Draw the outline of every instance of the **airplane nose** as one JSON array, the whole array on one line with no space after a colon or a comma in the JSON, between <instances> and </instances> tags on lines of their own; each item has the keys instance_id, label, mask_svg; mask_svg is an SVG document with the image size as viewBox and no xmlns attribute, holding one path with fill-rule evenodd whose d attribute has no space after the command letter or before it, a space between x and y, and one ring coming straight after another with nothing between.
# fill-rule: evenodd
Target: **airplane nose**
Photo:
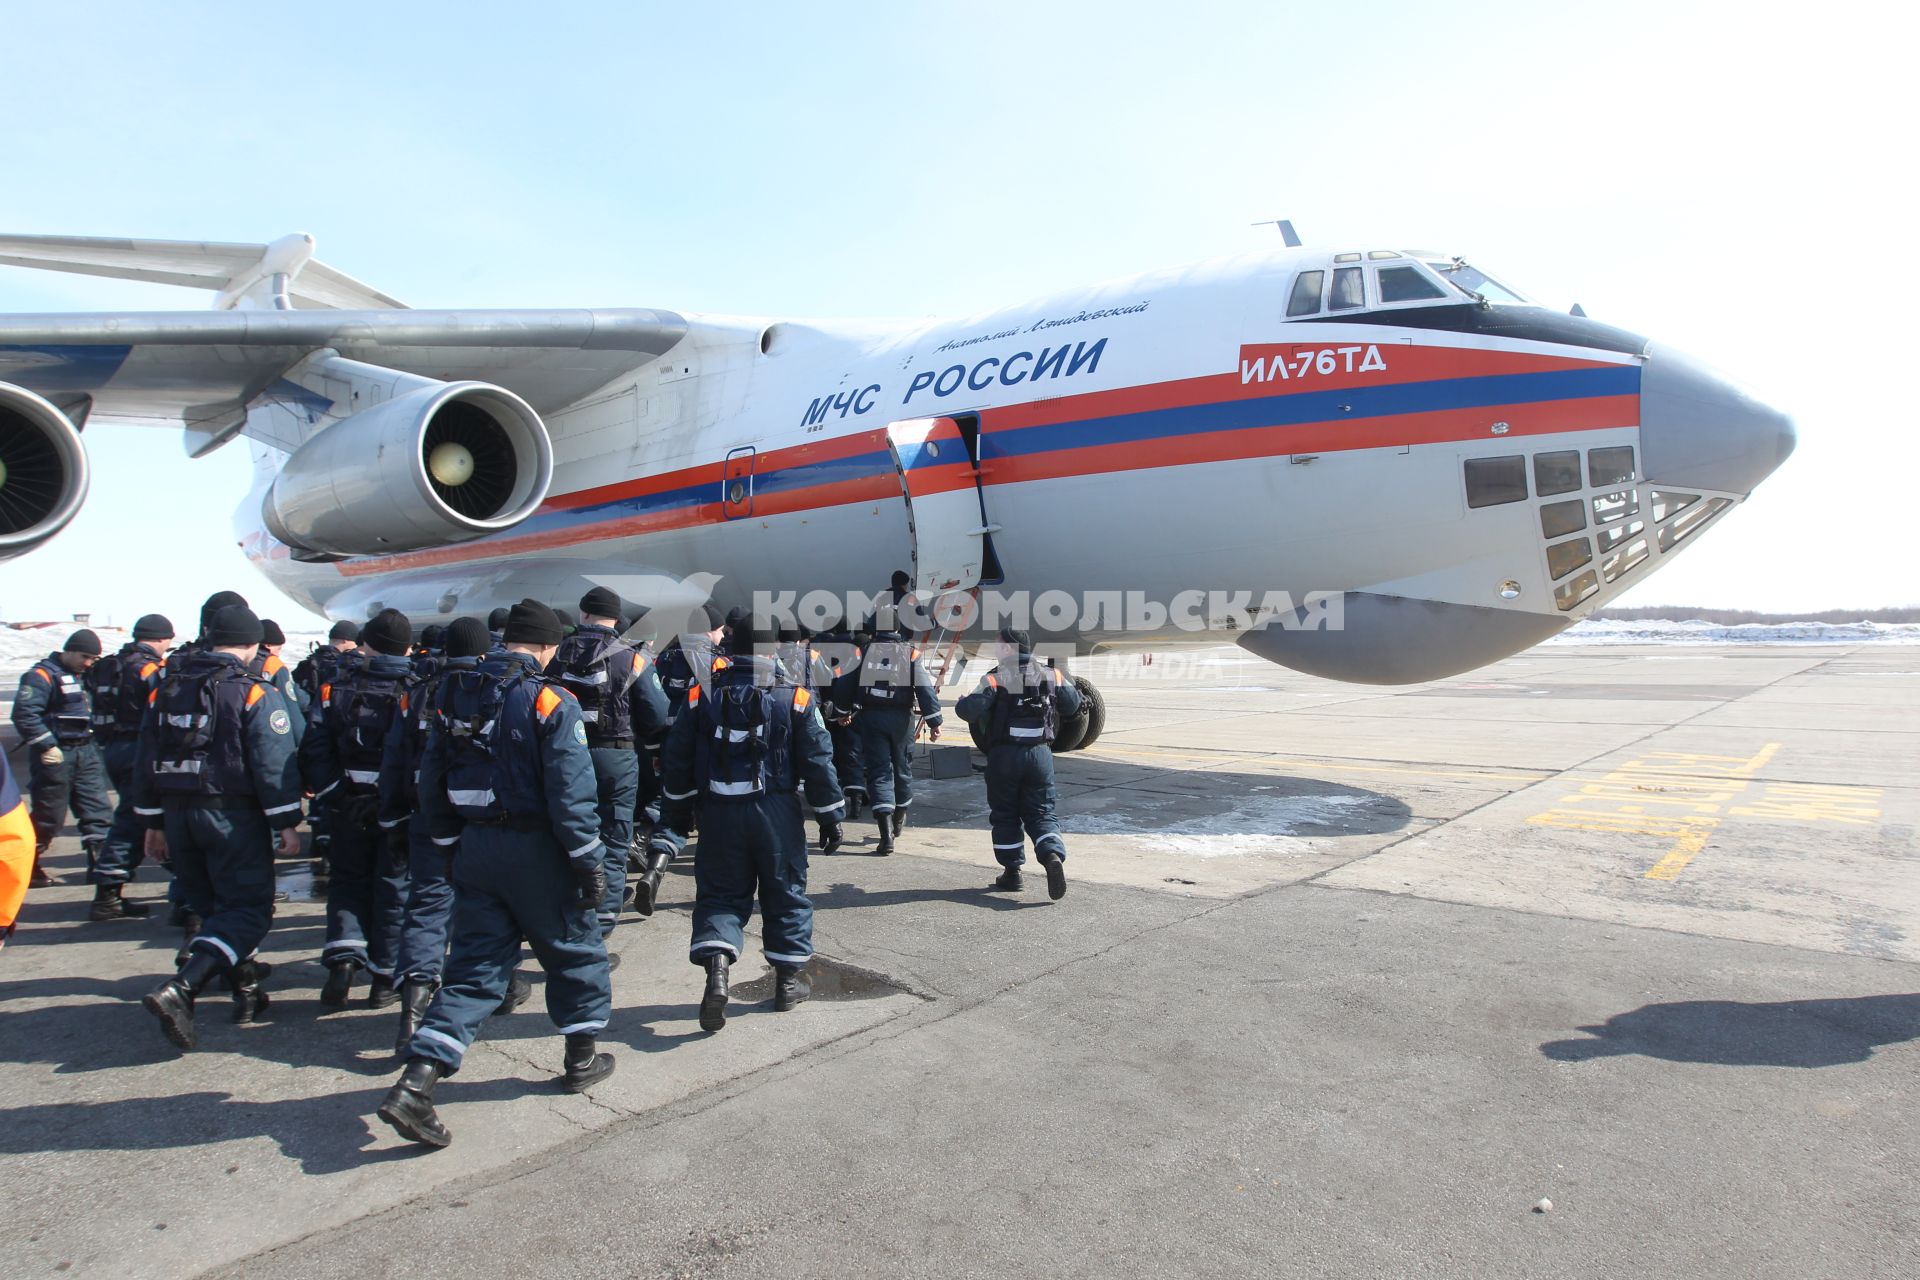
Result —
<instances>
[{"instance_id":1,"label":"airplane nose","mask_svg":"<svg viewBox=\"0 0 1920 1280\"><path fill-rule=\"evenodd\" d=\"M1756 400L1686 356L1655 344L1648 347L1641 380L1641 433L1644 476L1654 484L1679 489L1699 489L1746 495L1784 462L1796 444L1793 420Z\"/></svg>"}]
</instances>

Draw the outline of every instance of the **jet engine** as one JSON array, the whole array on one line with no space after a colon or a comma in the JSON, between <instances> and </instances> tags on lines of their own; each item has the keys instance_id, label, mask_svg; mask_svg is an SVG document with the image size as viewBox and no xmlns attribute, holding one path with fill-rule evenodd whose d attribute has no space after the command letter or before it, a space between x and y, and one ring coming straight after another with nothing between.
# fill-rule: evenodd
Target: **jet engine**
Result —
<instances>
[{"instance_id":1,"label":"jet engine","mask_svg":"<svg viewBox=\"0 0 1920 1280\"><path fill-rule=\"evenodd\" d=\"M537 413L516 394L479 381L441 382L402 375L393 398L328 425L291 455L265 495L262 512L266 529L297 552L320 556L378 555L455 544L510 528L530 515L547 496L553 465L550 435Z\"/></svg>"},{"instance_id":2,"label":"jet engine","mask_svg":"<svg viewBox=\"0 0 1920 1280\"><path fill-rule=\"evenodd\" d=\"M61 530L78 512L87 494L89 466L79 432L67 415L43 397L16 385L0 383L0 561L32 551Z\"/></svg>"}]
</instances>

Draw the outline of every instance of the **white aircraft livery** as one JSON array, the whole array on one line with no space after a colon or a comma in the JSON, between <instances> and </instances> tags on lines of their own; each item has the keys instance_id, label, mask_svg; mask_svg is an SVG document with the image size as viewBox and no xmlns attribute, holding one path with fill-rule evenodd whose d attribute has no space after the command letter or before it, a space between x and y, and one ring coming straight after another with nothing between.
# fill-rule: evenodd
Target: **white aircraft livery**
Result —
<instances>
[{"instance_id":1,"label":"white aircraft livery","mask_svg":"<svg viewBox=\"0 0 1920 1280\"><path fill-rule=\"evenodd\" d=\"M0 316L0 557L32 551L70 520L86 496L85 426L96 420L175 425L196 457L244 435L256 466L236 521L240 545L279 589L336 618L395 607L426 623L532 596L567 605L592 581L618 582L643 605L707 597L722 608L822 592L869 597L903 568L919 598L954 601L949 644L979 643L1000 621L1018 621L1071 652L1232 640L1272 662L1343 680L1386 684L1440 678L1508 656L1556 633L1640 581L1751 493L1792 452L1792 422L1675 352L1609 325L1543 308L1462 258L1410 250L1286 248L1108 283L960 321L861 324L685 315L655 309L416 311L314 260L311 236L260 245L32 236L0 237L0 263L216 289L214 311Z\"/></svg>"}]
</instances>

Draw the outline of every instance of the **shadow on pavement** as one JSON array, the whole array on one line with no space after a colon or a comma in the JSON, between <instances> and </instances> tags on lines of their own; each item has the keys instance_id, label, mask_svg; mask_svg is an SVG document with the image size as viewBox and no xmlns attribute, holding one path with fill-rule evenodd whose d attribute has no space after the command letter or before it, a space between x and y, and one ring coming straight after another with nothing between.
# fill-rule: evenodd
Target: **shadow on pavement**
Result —
<instances>
[{"instance_id":1,"label":"shadow on pavement","mask_svg":"<svg viewBox=\"0 0 1920 1280\"><path fill-rule=\"evenodd\" d=\"M1012 911L1053 905L1043 897L1036 899L987 889L987 872L982 872L983 884L978 888L944 889L909 889L870 891L859 885L840 882L823 889L809 889L809 896L816 910L837 908L886 906L896 904L943 901L998 911ZM1044 894L1044 877L1030 875L1028 893L1032 893L1037 880L1040 893Z\"/></svg>"},{"instance_id":2,"label":"shadow on pavement","mask_svg":"<svg viewBox=\"0 0 1920 1280\"><path fill-rule=\"evenodd\" d=\"M1679 1062L1741 1066L1826 1067L1866 1061L1877 1047L1920 1038L1920 994L1887 995L1777 1002L1690 1001L1655 1004L1609 1018L1604 1025L1579 1027L1590 1039L1552 1041L1540 1046L1542 1055L1560 1062L1581 1062L1608 1056L1637 1055Z\"/></svg>"},{"instance_id":3,"label":"shadow on pavement","mask_svg":"<svg viewBox=\"0 0 1920 1280\"><path fill-rule=\"evenodd\" d=\"M223 1141L262 1136L272 1138L286 1156L299 1161L305 1174L323 1174L425 1154L432 1149L415 1145L369 1150L375 1143L394 1136L373 1116L386 1087L325 1096L268 1102L236 1101L230 1093L210 1091L94 1102L51 1103L0 1109L0 1154L15 1155L59 1151L136 1151L196 1147ZM447 1089L444 1102L501 1101L552 1088L546 1080L506 1079Z\"/></svg>"}]
</instances>

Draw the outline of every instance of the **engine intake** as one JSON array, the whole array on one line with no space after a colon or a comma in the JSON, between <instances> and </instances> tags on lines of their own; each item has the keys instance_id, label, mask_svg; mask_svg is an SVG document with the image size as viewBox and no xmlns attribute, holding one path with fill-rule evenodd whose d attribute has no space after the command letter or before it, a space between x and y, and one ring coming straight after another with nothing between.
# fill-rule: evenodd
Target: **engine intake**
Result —
<instances>
[{"instance_id":1,"label":"engine intake","mask_svg":"<svg viewBox=\"0 0 1920 1280\"><path fill-rule=\"evenodd\" d=\"M329 556L385 554L454 544L508 529L531 514L545 498L552 476L552 443L540 416L517 395L493 385L468 381L448 383L406 378L394 398L326 427L290 457L266 494L262 514L268 531L298 552Z\"/></svg>"},{"instance_id":2,"label":"engine intake","mask_svg":"<svg viewBox=\"0 0 1920 1280\"><path fill-rule=\"evenodd\" d=\"M31 551L55 535L73 519L84 502L88 486L88 461L78 430L65 413L39 395L16 385L0 383L0 560L7 560Z\"/></svg>"}]
</instances>

